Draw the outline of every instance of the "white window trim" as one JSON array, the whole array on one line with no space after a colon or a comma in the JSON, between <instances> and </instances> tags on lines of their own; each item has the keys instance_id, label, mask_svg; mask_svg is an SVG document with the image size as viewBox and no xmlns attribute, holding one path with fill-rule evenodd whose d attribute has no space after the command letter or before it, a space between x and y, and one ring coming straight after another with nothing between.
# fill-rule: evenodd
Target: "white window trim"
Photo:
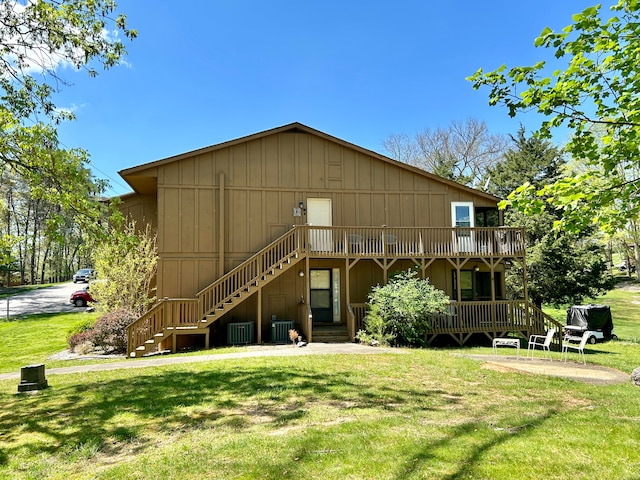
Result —
<instances>
[{"instance_id":1,"label":"white window trim","mask_svg":"<svg viewBox=\"0 0 640 480\"><path fill-rule=\"evenodd\" d=\"M451 217L452 227L456 227L456 207L461 206L465 206L469 207L470 211L470 228L475 228L475 215L474 206L473 202L451 202Z\"/></svg>"}]
</instances>

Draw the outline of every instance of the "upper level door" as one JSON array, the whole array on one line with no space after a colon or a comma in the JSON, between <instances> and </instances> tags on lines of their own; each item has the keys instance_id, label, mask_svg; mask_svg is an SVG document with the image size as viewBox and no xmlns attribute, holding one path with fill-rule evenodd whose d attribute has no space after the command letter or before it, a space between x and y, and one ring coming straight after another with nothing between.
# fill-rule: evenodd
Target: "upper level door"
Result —
<instances>
[{"instance_id":1,"label":"upper level door","mask_svg":"<svg viewBox=\"0 0 640 480\"><path fill-rule=\"evenodd\" d=\"M331 199L325 198L307 198L307 222L311 227L324 226L332 226L332 204ZM333 251L333 239L331 230L311 228L310 233L310 247L312 251L321 252L329 252Z\"/></svg>"},{"instance_id":2,"label":"upper level door","mask_svg":"<svg viewBox=\"0 0 640 480\"><path fill-rule=\"evenodd\" d=\"M453 239L458 252L469 252L473 251L473 232L475 216L474 213L474 207L472 202L452 202L451 209L452 226L456 228Z\"/></svg>"}]
</instances>

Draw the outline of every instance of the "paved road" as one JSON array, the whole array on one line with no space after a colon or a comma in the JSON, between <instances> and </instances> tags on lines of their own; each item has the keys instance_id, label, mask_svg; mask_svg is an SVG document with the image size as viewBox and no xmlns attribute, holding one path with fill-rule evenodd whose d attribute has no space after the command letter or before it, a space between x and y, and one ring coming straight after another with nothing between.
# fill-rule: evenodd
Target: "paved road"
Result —
<instances>
[{"instance_id":1,"label":"paved road","mask_svg":"<svg viewBox=\"0 0 640 480\"><path fill-rule=\"evenodd\" d=\"M10 297L7 299L0 299L0 318L11 317L23 315L45 313L77 312L83 310L82 308L74 307L69 301L71 293L86 286L86 284L75 284L71 282L50 287L35 290Z\"/></svg>"}]
</instances>

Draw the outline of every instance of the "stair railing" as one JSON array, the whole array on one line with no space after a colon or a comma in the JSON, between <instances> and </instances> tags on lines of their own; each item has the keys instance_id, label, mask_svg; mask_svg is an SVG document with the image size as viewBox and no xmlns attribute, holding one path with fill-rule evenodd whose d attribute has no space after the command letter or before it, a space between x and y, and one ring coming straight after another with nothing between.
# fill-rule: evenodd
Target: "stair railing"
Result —
<instances>
[{"instance_id":1,"label":"stair railing","mask_svg":"<svg viewBox=\"0 0 640 480\"><path fill-rule=\"evenodd\" d=\"M197 297L199 301L199 317L203 318L252 286L257 286L264 277L284 263L302 252L302 244L303 240L300 228L294 228L243 262L198 293Z\"/></svg>"},{"instance_id":2,"label":"stair railing","mask_svg":"<svg viewBox=\"0 0 640 480\"><path fill-rule=\"evenodd\" d=\"M525 306L529 311L531 326L530 330L541 333L546 332L553 327L556 331L552 343L558 351L560 349L562 342L562 337L564 325L547 314L530 302L527 303L529 304Z\"/></svg>"}]
</instances>

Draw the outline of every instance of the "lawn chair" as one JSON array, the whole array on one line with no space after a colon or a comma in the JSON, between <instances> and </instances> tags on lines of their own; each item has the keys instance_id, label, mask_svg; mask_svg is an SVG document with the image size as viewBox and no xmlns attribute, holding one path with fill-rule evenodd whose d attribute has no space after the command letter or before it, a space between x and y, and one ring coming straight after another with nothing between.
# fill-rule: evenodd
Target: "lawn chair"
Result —
<instances>
[{"instance_id":1,"label":"lawn chair","mask_svg":"<svg viewBox=\"0 0 640 480\"><path fill-rule=\"evenodd\" d=\"M568 354L568 349L572 349L577 350L582 359L582 363L586 365L586 361L584 352L584 348L589 339L593 335L593 331L587 331L583 333L583 334L579 343L571 343L568 338L565 338L562 345L562 351L564 354L564 360L566 363Z\"/></svg>"},{"instance_id":2,"label":"lawn chair","mask_svg":"<svg viewBox=\"0 0 640 480\"><path fill-rule=\"evenodd\" d=\"M533 358L533 354L536 347L540 347L547 352L549 357L550 361L552 361L550 347L553 337L555 334L556 330L553 328L548 330L546 335L530 335L528 343L528 352L527 350L528 357Z\"/></svg>"}]
</instances>

